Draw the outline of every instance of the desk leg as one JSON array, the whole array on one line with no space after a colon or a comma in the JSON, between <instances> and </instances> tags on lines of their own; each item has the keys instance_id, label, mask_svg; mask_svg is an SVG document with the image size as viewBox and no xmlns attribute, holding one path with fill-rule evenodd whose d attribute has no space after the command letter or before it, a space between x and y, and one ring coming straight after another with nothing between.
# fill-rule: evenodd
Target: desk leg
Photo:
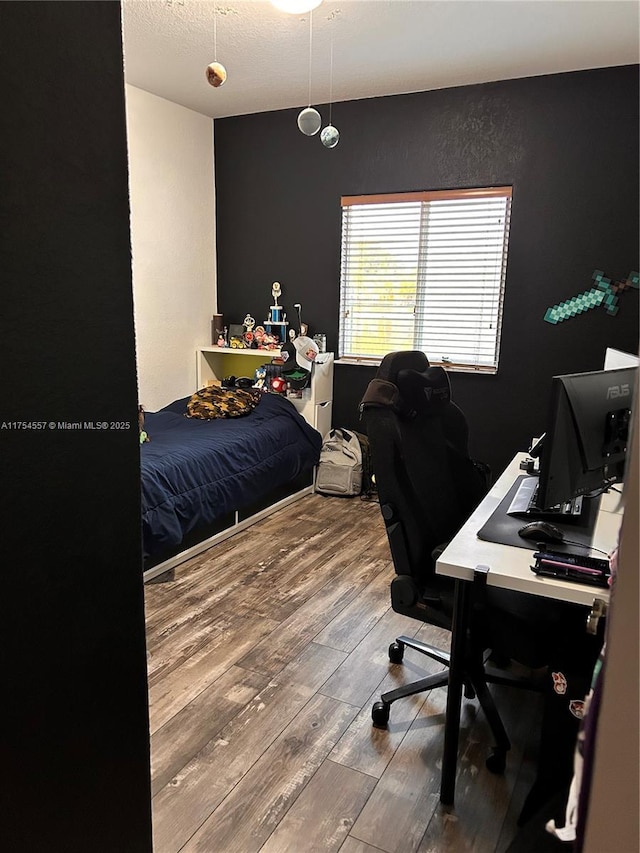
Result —
<instances>
[{"instance_id":1,"label":"desk leg","mask_svg":"<svg viewBox=\"0 0 640 853\"><path fill-rule=\"evenodd\" d=\"M446 805L453 805L454 800L462 693L463 686L469 599L468 582L455 580L455 596L452 626L451 653L449 671L441 781L440 801Z\"/></svg>"}]
</instances>

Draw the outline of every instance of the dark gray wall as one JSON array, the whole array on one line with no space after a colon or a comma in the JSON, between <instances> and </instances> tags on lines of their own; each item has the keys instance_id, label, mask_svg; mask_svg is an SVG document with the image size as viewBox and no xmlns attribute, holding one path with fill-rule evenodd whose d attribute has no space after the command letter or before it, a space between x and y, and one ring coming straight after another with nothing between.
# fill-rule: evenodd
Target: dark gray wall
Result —
<instances>
[{"instance_id":1,"label":"dark gray wall","mask_svg":"<svg viewBox=\"0 0 640 853\"><path fill-rule=\"evenodd\" d=\"M297 109L215 121L218 283L219 307L229 322L241 322L247 312L262 320L270 304L270 282L280 280L291 319L294 302L302 302L304 320L327 334L329 349L337 349L340 259L341 195L513 184L512 218L500 364L497 376L452 374L453 395L471 421L473 454L499 469L543 427L551 375L601 368L606 346L638 351L638 291L622 295L618 317L611 318L602 308L553 327L542 320L547 307L590 288L595 268L618 280L639 267L638 66L557 75L335 104L332 117L342 136L336 149L325 150L317 137L304 137L296 128ZM336 366L334 425L358 427L357 404L375 371L366 367Z\"/></svg>"},{"instance_id":2,"label":"dark gray wall","mask_svg":"<svg viewBox=\"0 0 640 853\"><path fill-rule=\"evenodd\" d=\"M119 2L5 3L0 3L0 57L2 97L0 224L2 294L0 356L3 373L0 418L2 613L0 642L2 697L2 849L27 853L146 853L151 850L149 745L140 531L139 459L123 75ZM63 429L58 424L90 421L129 425L129 429ZM20 429L20 423L41 422L44 429Z\"/></svg>"}]
</instances>

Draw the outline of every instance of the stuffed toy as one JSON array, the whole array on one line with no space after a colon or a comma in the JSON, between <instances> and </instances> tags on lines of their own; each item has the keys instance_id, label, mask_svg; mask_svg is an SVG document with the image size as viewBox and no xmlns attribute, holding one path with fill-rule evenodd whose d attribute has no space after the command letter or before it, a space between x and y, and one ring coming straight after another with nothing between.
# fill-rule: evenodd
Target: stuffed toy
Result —
<instances>
[{"instance_id":1,"label":"stuffed toy","mask_svg":"<svg viewBox=\"0 0 640 853\"><path fill-rule=\"evenodd\" d=\"M140 444L150 441L149 437L147 433L144 429L144 410L142 405L139 405L138 412L139 436Z\"/></svg>"}]
</instances>

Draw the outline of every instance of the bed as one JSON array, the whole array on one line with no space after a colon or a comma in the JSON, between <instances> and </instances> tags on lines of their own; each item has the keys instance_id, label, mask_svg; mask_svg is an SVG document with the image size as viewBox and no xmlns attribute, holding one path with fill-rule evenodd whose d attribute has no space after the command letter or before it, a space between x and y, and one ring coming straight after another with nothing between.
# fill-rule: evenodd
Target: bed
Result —
<instances>
[{"instance_id":1,"label":"bed","mask_svg":"<svg viewBox=\"0 0 640 853\"><path fill-rule=\"evenodd\" d=\"M145 412L144 428L150 440L141 444L141 471L143 542L146 582L191 556L247 526L258 518L313 490L313 470L318 462L322 436L306 422L289 400L277 394L265 393L254 410L244 416L204 420L185 416L188 397L174 402L157 412Z\"/></svg>"}]
</instances>

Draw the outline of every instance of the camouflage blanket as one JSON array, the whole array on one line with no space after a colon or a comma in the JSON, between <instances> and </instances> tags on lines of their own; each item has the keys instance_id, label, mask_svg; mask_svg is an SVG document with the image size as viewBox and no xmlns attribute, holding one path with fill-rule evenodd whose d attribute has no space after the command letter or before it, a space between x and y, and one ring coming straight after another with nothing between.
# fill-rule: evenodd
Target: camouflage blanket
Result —
<instances>
[{"instance_id":1,"label":"camouflage blanket","mask_svg":"<svg viewBox=\"0 0 640 853\"><path fill-rule=\"evenodd\" d=\"M186 417L203 419L226 418L233 418L248 414L259 404L263 392L253 389L234 389L211 386L201 389L193 394L187 403Z\"/></svg>"}]
</instances>

